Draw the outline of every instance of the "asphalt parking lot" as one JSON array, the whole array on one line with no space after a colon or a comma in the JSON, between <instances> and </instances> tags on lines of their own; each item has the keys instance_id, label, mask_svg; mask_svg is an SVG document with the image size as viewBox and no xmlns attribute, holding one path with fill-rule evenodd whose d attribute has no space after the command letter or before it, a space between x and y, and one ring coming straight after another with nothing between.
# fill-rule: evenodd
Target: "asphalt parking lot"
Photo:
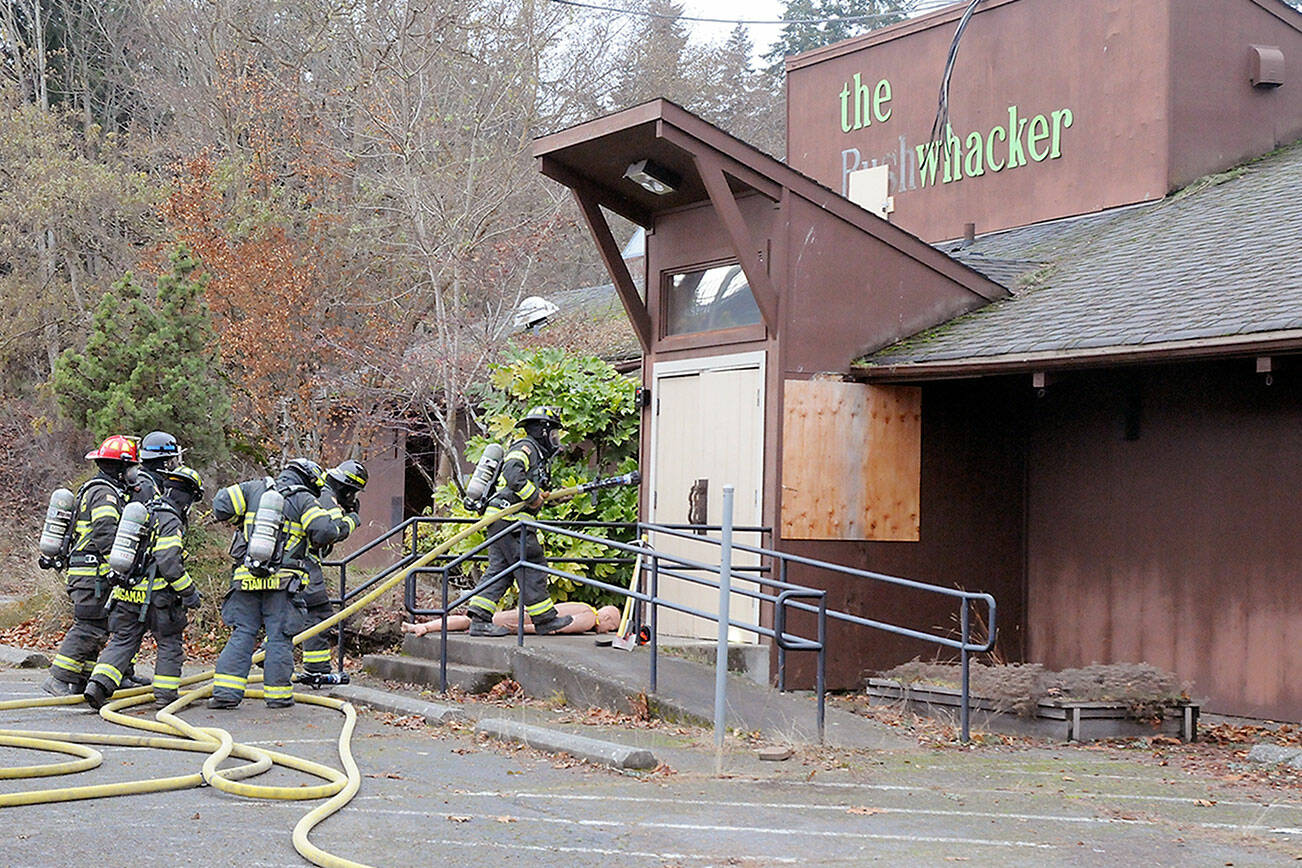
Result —
<instances>
[{"instance_id":1,"label":"asphalt parking lot","mask_svg":"<svg viewBox=\"0 0 1302 868\"><path fill-rule=\"evenodd\" d=\"M622 773L526 749L477 739L468 725L432 728L363 711L352 746L364 780L357 798L311 833L312 843L340 857L377 866L464 864L545 865L747 866L969 863L991 865L1277 865L1302 861L1302 793L1240 786L1129 761L1105 751L1051 749L835 751L800 750L787 762L762 763L745 743L729 745L724 776L716 776L708 734L677 729L622 730L616 727L587 734L652 748L665 765L653 773ZM244 799L207 788L0 809L0 847L8 867L83 864L89 860L146 865L295 866L309 864L294 851L290 830L317 802ZM251 700L232 713L193 708L182 715L193 724L227 727L238 742L268 746L338 767L336 743L342 717L331 710L303 705L271 712ZM101 767L70 777L0 781L0 793L181 774L196 771L203 755L140 748L104 747ZM80 706L5 712L5 728L90 732L121 731ZM41 672L2 670L0 699L34 696ZM48 760L30 751L0 746L0 768ZM256 783L313 784L317 780L278 768L259 777Z\"/></svg>"}]
</instances>

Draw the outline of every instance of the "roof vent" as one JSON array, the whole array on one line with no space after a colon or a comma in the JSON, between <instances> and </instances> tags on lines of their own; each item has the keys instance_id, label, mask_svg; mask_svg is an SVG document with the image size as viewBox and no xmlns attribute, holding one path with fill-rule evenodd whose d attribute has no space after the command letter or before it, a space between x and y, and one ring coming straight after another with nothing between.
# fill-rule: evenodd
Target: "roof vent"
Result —
<instances>
[{"instance_id":1,"label":"roof vent","mask_svg":"<svg viewBox=\"0 0 1302 868\"><path fill-rule=\"evenodd\" d=\"M1251 55L1250 80L1253 87L1261 89L1269 89L1281 86L1284 82L1284 56L1280 48L1276 46L1250 45Z\"/></svg>"}]
</instances>

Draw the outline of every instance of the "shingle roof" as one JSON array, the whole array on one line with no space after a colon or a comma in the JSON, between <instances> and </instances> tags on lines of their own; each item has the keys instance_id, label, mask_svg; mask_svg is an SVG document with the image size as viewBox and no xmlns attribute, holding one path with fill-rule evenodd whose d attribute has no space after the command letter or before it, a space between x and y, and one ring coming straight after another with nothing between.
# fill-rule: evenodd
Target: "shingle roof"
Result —
<instances>
[{"instance_id":1,"label":"shingle roof","mask_svg":"<svg viewBox=\"0 0 1302 868\"><path fill-rule=\"evenodd\" d=\"M872 354L855 364L864 373L879 367L969 363L974 366L1034 354L1039 360L1092 348L1151 348L1191 340L1241 338L1244 342L1263 335L1302 329L1302 148L1301 142L1221 175L1209 176L1164 200L992 234L959 251L954 243L937 246L1012 290L1013 295Z\"/></svg>"},{"instance_id":2,"label":"shingle roof","mask_svg":"<svg viewBox=\"0 0 1302 868\"><path fill-rule=\"evenodd\" d=\"M573 352L595 355L613 363L641 357L641 347L613 284L556 291L546 298L559 307L558 312L549 317L546 325L534 334L519 334L514 338L523 345L562 346Z\"/></svg>"}]
</instances>

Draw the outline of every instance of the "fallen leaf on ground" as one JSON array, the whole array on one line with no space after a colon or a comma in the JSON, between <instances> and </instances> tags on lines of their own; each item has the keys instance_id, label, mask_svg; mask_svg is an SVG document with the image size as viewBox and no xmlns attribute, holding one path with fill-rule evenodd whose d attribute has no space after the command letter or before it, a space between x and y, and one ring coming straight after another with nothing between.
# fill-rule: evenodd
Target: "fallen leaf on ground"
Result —
<instances>
[{"instance_id":1,"label":"fallen leaf on ground","mask_svg":"<svg viewBox=\"0 0 1302 868\"><path fill-rule=\"evenodd\" d=\"M465 823L470 821L471 817L467 816L449 815L445 818L449 821L457 823Z\"/></svg>"},{"instance_id":2,"label":"fallen leaf on ground","mask_svg":"<svg viewBox=\"0 0 1302 868\"><path fill-rule=\"evenodd\" d=\"M886 810L878 807L855 806L848 809L847 813L859 815L872 815L882 813Z\"/></svg>"}]
</instances>

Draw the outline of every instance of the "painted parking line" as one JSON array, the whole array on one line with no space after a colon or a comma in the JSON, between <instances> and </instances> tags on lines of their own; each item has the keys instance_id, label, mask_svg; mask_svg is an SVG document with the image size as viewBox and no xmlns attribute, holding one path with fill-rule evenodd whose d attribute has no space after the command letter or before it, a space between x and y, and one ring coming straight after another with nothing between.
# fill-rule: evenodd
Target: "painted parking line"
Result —
<instances>
[{"instance_id":1,"label":"painted parking line","mask_svg":"<svg viewBox=\"0 0 1302 868\"><path fill-rule=\"evenodd\" d=\"M495 848L513 851L574 854L626 858L637 858L660 861L685 861L718 863L719 855L715 853L703 854L697 853L657 852L557 845L531 845L518 842L503 843L489 839L475 841L472 846L477 850L481 848ZM465 840L427 839L421 841L449 848L464 848L468 844ZM763 859L767 862L785 864L805 864L809 861L804 858L781 857L765 855Z\"/></svg>"},{"instance_id":2,"label":"painted parking line","mask_svg":"<svg viewBox=\"0 0 1302 868\"><path fill-rule=\"evenodd\" d=\"M1247 823L1185 822L1168 818L1147 819L981 811L874 806L883 814L947 817L965 817L1001 820L1086 824L1155 826L1165 822L1175 822L1183 826L1244 831L1248 832L1277 831L1264 823ZM621 802L730 808L767 809L790 811L847 813L850 806L801 803L785 803L665 798L632 796L535 793L511 793L484 791L453 793L456 796L533 799L546 801Z\"/></svg>"},{"instance_id":3,"label":"painted parking line","mask_svg":"<svg viewBox=\"0 0 1302 868\"><path fill-rule=\"evenodd\" d=\"M626 830L635 828L710 833L729 833L753 835L799 836L821 838L955 844L1009 848L1058 849L1057 845L1031 841L982 839L978 838L822 830L810 830L710 824L671 823L665 822L560 818L556 817L521 817L512 818L517 821L591 828L613 827ZM397 809L363 809L351 813L429 818L432 812ZM471 818L496 822L500 814L462 815Z\"/></svg>"},{"instance_id":4,"label":"painted parking line","mask_svg":"<svg viewBox=\"0 0 1302 868\"><path fill-rule=\"evenodd\" d=\"M917 786L816 781L784 781L783 786L876 791L896 791L916 793L932 793L947 792L977 795L1027 795L1048 794L1070 798L1095 799L1136 800L1187 804L1203 796L1169 796L1081 791L1077 792L1053 792L1041 789L995 788L964 788L946 787L942 789L933 787ZM1302 811L1302 803L1273 802L1267 805L1257 802L1216 799L1216 805L1227 806L1280 809Z\"/></svg>"}]
</instances>

